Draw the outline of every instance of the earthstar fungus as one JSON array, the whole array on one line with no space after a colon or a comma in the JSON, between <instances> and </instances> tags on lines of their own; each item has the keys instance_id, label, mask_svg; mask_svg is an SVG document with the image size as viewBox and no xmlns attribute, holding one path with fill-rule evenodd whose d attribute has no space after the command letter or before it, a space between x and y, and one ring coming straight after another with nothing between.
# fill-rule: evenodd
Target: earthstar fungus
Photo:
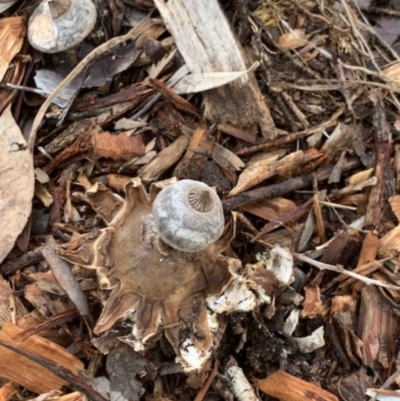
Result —
<instances>
[{"instance_id":1,"label":"earthstar fungus","mask_svg":"<svg viewBox=\"0 0 400 401\"><path fill-rule=\"evenodd\" d=\"M180 352L180 332L183 326L188 328L198 348L207 351L212 347L212 338L206 312L205 297L209 294L219 294L231 278L228 263L220 253L229 245L233 232L230 224L219 239L197 252L186 252L172 248L159 238L152 212L153 203L163 184L153 185L148 195L139 179L134 179L125 189L126 195L125 199L113 193L99 182L86 192L91 205L105 221L107 227L83 235L59 247L60 256L72 263L98 270L107 277L111 294L93 331L98 334L110 329L117 320L135 310L133 333L135 340L143 344L156 333L162 322L167 338L179 356ZM204 184L193 182L197 186L201 184L202 190L213 191ZM222 219L223 228L223 214L216 216ZM170 189L175 186L180 184L171 184ZM215 194L214 200L220 200Z\"/></svg>"},{"instance_id":2,"label":"earthstar fungus","mask_svg":"<svg viewBox=\"0 0 400 401\"><path fill-rule=\"evenodd\" d=\"M148 194L138 178L134 178L125 186L125 199L98 182L86 192L92 207L104 220L107 226L79 236L58 248L59 255L71 263L97 270L103 288L112 290L94 329L96 335L111 329L118 331L119 322L132 325L132 334L123 340L139 351L144 349L147 343L159 330L162 325L166 337L173 347L179 361L186 372L202 369L221 338L220 314L252 310L261 303L269 302L274 293L279 281L271 272L264 269L266 264L242 267L239 260L222 255L235 235L235 218L224 227L224 217L220 200L215 192L205 184L189 180L160 182L152 185Z\"/></svg>"},{"instance_id":3,"label":"earthstar fungus","mask_svg":"<svg viewBox=\"0 0 400 401\"><path fill-rule=\"evenodd\" d=\"M63 51L73 47L81 42L92 30L95 24L97 16L96 7L91 0L42 0L38 7L34 11L31 16L28 25L28 39L31 45L38 50L44 53L55 53Z\"/></svg>"},{"instance_id":4,"label":"earthstar fungus","mask_svg":"<svg viewBox=\"0 0 400 401\"><path fill-rule=\"evenodd\" d=\"M201 182L186 179L164 188L156 198L154 202L152 211L156 228L161 240L175 249L187 252L194 252L203 250L210 244L216 241L222 234L225 225L222 204L217 194L209 187L205 184Z\"/></svg>"}]
</instances>

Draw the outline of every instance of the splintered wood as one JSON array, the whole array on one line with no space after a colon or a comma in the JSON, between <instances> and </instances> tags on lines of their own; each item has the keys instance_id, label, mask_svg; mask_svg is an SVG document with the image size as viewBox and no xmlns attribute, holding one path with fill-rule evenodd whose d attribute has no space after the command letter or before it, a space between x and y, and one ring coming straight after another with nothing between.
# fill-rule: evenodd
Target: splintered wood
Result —
<instances>
[{"instance_id":1,"label":"splintered wood","mask_svg":"<svg viewBox=\"0 0 400 401\"><path fill-rule=\"evenodd\" d=\"M277 152L272 152L272 154L268 154L262 159L249 164L240 175L238 181L237 186L233 188L229 195L232 196L239 194L247 189L255 186L261 182L276 175L281 176L289 176L297 170L302 168L312 161L321 157L321 154L313 149L306 152L300 151L294 152L285 157L280 158L282 155Z\"/></svg>"},{"instance_id":2,"label":"splintered wood","mask_svg":"<svg viewBox=\"0 0 400 401\"><path fill-rule=\"evenodd\" d=\"M14 324L27 312L20 299L14 296L14 293L10 287L7 281L0 276L0 329L2 329L6 323L12 322Z\"/></svg>"},{"instance_id":3,"label":"splintered wood","mask_svg":"<svg viewBox=\"0 0 400 401\"><path fill-rule=\"evenodd\" d=\"M124 131L117 135L113 135L108 132L103 132L101 133L95 133L92 137L92 143L94 154L97 158L110 158L116 160L128 160L136 156L145 156L145 147L141 135L128 136Z\"/></svg>"},{"instance_id":4,"label":"splintered wood","mask_svg":"<svg viewBox=\"0 0 400 401\"><path fill-rule=\"evenodd\" d=\"M201 178L203 167L207 160L211 155L212 150L215 140L215 138L210 134L208 130L200 126L194 133L191 139L188 150L176 168L174 175L178 178L184 178L198 180Z\"/></svg>"},{"instance_id":5,"label":"splintered wood","mask_svg":"<svg viewBox=\"0 0 400 401\"><path fill-rule=\"evenodd\" d=\"M145 181L153 181L157 179L160 175L174 164L182 155L190 143L190 139L183 135L176 140L170 145L166 148L161 151L152 161L139 170L139 176Z\"/></svg>"},{"instance_id":6,"label":"splintered wood","mask_svg":"<svg viewBox=\"0 0 400 401\"><path fill-rule=\"evenodd\" d=\"M338 398L334 395L313 384L300 379L286 372L280 370L261 380L256 379L255 382L258 388L265 393L282 401L338 401Z\"/></svg>"},{"instance_id":7,"label":"splintered wood","mask_svg":"<svg viewBox=\"0 0 400 401\"><path fill-rule=\"evenodd\" d=\"M0 345L0 367L1 377L23 386L30 390L39 394L59 389L69 383L49 370L28 358ZM22 350L44 358L54 364L59 365L77 375L84 367L83 363L62 347L55 344L41 337L34 335L23 341L18 343L14 341L15 336L23 331L23 330L8 322L0 333L0 342L10 343Z\"/></svg>"},{"instance_id":8,"label":"splintered wood","mask_svg":"<svg viewBox=\"0 0 400 401\"><path fill-rule=\"evenodd\" d=\"M390 140L391 135L384 110L385 107L381 93L376 90L371 93L370 97L375 107L374 120L375 130L374 137L375 159L375 175L377 178L377 184L371 190L369 195L365 226L368 228L378 228L386 207L388 198L394 194L392 170L390 164L392 149L392 145Z\"/></svg>"},{"instance_id":9,"label":"splintered wood","mask_svg":"<svg viewBox=\"0 0 400 401\"><path fill-rule=\"evenodd\" d=\"M191 73L232 72L238 72L245 71L250 63L246 59L244 51L231 29L230 25L217 1L200 2L195 0L183 1L184 0L174 1L156 0L155 3L168 29L174 38L175 42ZM251 126L259 123L263 134L267 138L274 138L276 134L273 120L252 72L249 72L247 78L239 79L227 85L204 92L205 114L212 121L218 123L224 123L228 122L241 127Z\"/></svg>"},{"instance_id":10,"label":"splintered wood","mask_svg":"<svg viewBox=\"0 0 400 401\"><path fill-rule=\"evenodd\" d=\"M378 289L369 286L362 289L361 296L361 302L359 319L360 319L357 332L357 336L362 340L362 360L364 365L374 369L382 367L387 369L392 362L395 355L395 342L399 328L397 316L391 305L387 302Z\"/></svg>"}]
</instances>

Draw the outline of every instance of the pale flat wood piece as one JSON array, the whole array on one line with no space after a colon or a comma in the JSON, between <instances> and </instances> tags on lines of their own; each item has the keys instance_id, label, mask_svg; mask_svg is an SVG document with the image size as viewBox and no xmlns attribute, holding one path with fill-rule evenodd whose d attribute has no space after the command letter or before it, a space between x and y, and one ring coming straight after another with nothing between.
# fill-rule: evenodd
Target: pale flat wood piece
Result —
<instances>
[{"instance_id":1,"label":"pale flat wood piece","mask_svg":"<svg viewBox=\"0 0 400 401\"><path fill-rule=\"evenodd\" d=\"M198 1L194 0L179 0L173 1L155 0L156 5L182 56L192 74L218 72L236 72L245 71L249 66L244 50L232 30L217 0ZM204 108L206 117L215 123L229 123L242 127L248 127L256 123L260 125L263 136L270 139L276 137L276 130L269 110L264 101L253 72L249 72L246 78L239 79L221 87L204 92Z\"/></svg>"}]
</instances>

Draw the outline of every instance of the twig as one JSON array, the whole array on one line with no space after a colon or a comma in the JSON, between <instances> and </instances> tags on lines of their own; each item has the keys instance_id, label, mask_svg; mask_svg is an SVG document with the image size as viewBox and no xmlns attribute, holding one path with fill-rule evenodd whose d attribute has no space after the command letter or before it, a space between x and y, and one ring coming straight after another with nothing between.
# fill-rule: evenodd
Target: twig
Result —
<instances>
[{"instance_id":1,"label":"twig","mask_svg":"<svg viewBox=\"0 0 400 401\"><path fill-rule=\"evenodd\" d=\"M243 371L238 365L236 361L233 357L230 357L226 368L226 376L230 381L231 387L234 394L238 401L260 401L260 398L257 396L253 387L249 382L245 375Z\"/></svg>"},{"instance_id":2,"label":"twig","mask_svg":"<svg viewBox=\"0 0 400 401\"><path fill-rule=\"evenodd\" d=\"M293 133L288 134L281 138L274 140L270 140L264 143L247 148L242 149L234 153L239 156L246 155L253 153L283 146L288 143L292 142L296 140L301 139L316 132L324 130L333 126L337 124L337 119L342 115L345 110L345 107L340 107L330 118L329 120L325 122L318 126L309 128L305 130Z\"/></svg>"},{"instance_id":3,"label":"twig","mask_svg":"<svg viewBox=\"0 0 400 401\"><path fill-rule=\"evenodd\" d=\"M254 239L256 240L267 234L277 228L291 221L297 220L310 210L313 205L313 198L311 198L299 206L295 209L279 217L279 219L273 220L265 225ZM357 192L368 186L372 186L376 185L377 181L375 177L372 178L363 182L359 184L349 186L342 189L336 193L328 195L327 198L330 202L331 201L335 200L347 194Z\"/></svg>"},{"instance_id":4,"label":"twig","mask_svg":"<svg viewBox=\"0 0 400 401\"><path fill-rule=\"evenodd\" d=\"M198 393L195 398L194 401L202 401L204 398L209 388L218 372L219 363L216 359L214 366L207 379L203 386Z\"/></svg>"},{"instance_id":5,"label":"twig","mask_svg":"<svg viewBox=\"0 0 400 401\"><path fill-rule=\"evenodd\" d=\"M116 46L135 38L137 35L137 28L132 28L127 34L117 37L115 37L104 43L96 48L85 57L81 61L69 74L56 88L41 106L33 122L28 141L28 148L33 153L34 146L37 132L47 110L55 98L93 61L101 55L107 52Z\"/></svg>"},{"instance_id":6,"label":"twig","mask_svg":"<svg viewBox=\"0 0 400 401\"><path fill-rule=\"evenodd\" d=\"M222 201L224 209L227 211L237 210L247 205L258 202L266 198L282 196L283 195L303 188L311 183L313 176L318 181L323 181L329 178L334 166L328 166L318 169L314 174L305 174L289 180L279 183L270 185L266 187L245 192ZM345 162L342 168L342 173L358 166L360 162L358 158L351 158Z\"/></svg>"},{"instance_id":7,"label":"twig","mask_svg":"<svg viewBox=\"0 0 400 401\"><path fill-rule=\"evenodd\" d=\"M59 326L76 318L80 315L76 308L72 308L74 309L69 309L49 318L45 321L34 326L26 329L18 334L12 339L16 342L24 341L31 336L54 327Z\"/></svg>"},{"instance_id":8,"label":"twig","mask_svg":"<svg viewBox=\"0 0 400 401\"><path fill-rule=\"evenodd\" d=\"M372 188L369 194L365 227L369 229L378 227L381 220L381 217L388 205L388 198L394 194L394 178L391 172L391 163L392 145L390 128L387 121L384 101L380 92L374 89L369 96L375 107L373 119L373 123L375 128L374 137L375 169L375 174L378 184Z\"/></svg>"},{"instance_id":9,"label":"twig","mask_svg":"<svg viewBox=\"0 0 400 401\"><path fill-rule=\"evenodd\" d=\"M4 263L1 267L1 271L3 275L9 276L13 274L20 269L34 264L39 262L43 260L42 250L41 246L35 249L26 253L20 257L16 259L10 260Z\"/></svg>"},{"instance_id":10,"label":"twig","mask_svg":"<svg viewBox=\"0 0 400 401\"><path fill-rule=\"evenodd\" d=\"M27 92L29 92L45 96L49 95L48 94L47 92L36 88L31 88L26 86L9 83L0 83L0 88L5 89L15 90L19 90Z\"/></svg>"},{"instance_id":11,"label":"twig","mask_svg":"<svg viewBox=\"0 0 400 401\"><path fill-rule=\"evenodd\" d=\"M340 266L336 266L320 262L310 258L302 254L297 253L293 253L293 256L297 259L304 262L316 267L322 271L327 270L346 275L352 277L361 281L368 285L373 285L386 288L393 290L400 291L400 286L395 285L382 282L378 280L368 278L359 274L355 273L352 271L347 270Z\"/></svg>"}]
</instances>

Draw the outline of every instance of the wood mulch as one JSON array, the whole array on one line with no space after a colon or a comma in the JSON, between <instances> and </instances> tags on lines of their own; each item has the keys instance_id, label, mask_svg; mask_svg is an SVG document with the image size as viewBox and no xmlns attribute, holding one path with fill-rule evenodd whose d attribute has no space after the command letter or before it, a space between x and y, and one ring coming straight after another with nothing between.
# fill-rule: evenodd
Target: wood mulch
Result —
<instances>
[{"instance_id":1,"label":"wood mulch","mask_svg":"<svg viewBox=\"0 0 400 401\"><path fill-rule=\"evenodd\" d=\"M0 400L137 400L156 401L335 400L396 399L400 385L399 345L400 281L400 106L398 94L400 89L400 8L396 0L175 0L95 0L99 18L93 31L76 49L46 56L30 48L25 36L32 1L18 1L0 17L0 46L5 59L0 61L0 148L15 144L25 157L6 158L0 149L0 216L4 224L0 247ZM276 287L268 302L260 302L251 311L234 310L220 317L220 332L210 359L199 371L186 371L162 326L143 350L130 338L134 317L122 319L103 336L92 332L110 293L104 286L103 274L60 259L59 247L78 238L95 238L108 222L101 207L93 207L90 191L94 184L123 198L126 185L139 178L145 189L170 178L199 180L215 188L222 201L226 220L236 219L236 233L224 255L246 266L260 266L278 245L294 258L289 281ZM20 130L25 138L14 143L9 126ZM7 198L14 188L19 201ZM46 92L46 99L33 88Z\"/></svg>"}]
</instances>

